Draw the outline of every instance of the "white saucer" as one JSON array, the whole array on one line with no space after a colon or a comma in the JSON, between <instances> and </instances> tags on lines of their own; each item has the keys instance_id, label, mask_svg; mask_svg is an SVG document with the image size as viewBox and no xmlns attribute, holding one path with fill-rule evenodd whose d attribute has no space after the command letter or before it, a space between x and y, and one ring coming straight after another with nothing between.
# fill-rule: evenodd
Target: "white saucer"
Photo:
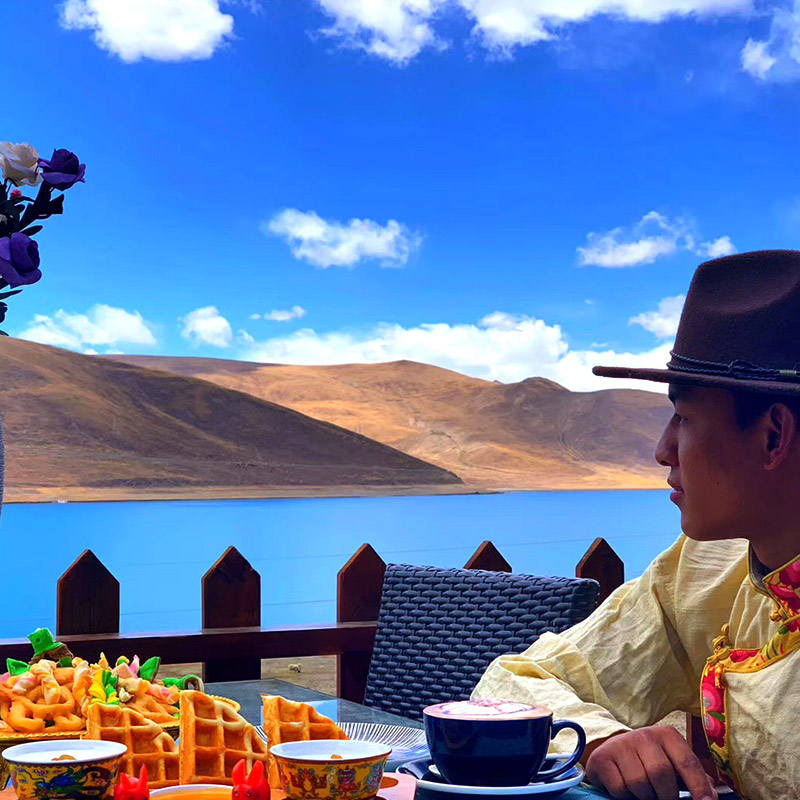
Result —
<instances>
[{"instance_id":1,"label":"white saucer","mask_svg":"<svg viewBox=\"0 0 800 800\"><path fill-rule=\"evenodd\" d=\"M450 784L443 781L427 780L423 778L417 778L417 789L438 793L480 796L519 796L540 795L542 800L546 797L554 798L581 783L584 777L584 772L580 765L576 765L562 775L547 782L536 782L523 786L484 787ZM434 764L429 764L428 770L432 775L439 776L439 771Z\"/></svg>"}]
</instances>

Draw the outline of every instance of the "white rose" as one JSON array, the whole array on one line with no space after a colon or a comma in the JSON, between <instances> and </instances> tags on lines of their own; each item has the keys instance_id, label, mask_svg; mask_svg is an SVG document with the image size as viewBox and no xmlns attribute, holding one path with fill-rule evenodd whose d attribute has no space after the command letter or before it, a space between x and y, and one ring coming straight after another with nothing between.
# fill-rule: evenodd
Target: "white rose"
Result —
<instances>
[{"instance_id":1,"label":"white rose","mask_svg":"<svg viewBox=\"0 0 800 800\"><path fill-rule=\"evenodd\" d=\"M5 179L9 180L16 186L27 185L34 186L40 184L42 177L38 168L38 153L36 149L26 143L13 145L9 142L0 142L0 169Z\"/></svg>"}]
</instances>

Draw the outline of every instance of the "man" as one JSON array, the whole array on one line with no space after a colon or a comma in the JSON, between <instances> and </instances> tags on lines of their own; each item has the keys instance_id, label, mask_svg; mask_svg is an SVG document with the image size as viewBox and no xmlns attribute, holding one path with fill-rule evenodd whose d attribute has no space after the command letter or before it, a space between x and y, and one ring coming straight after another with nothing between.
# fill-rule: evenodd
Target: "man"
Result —
<instances>
[{"instance_id":1,"label":"man","mask_svg":"<svg viewBox=\"0 0 800 800\"><path fill-rule=\"evenodd\" d=\"M523 654L500 657L490 666L473 696L525 700L550 706L558 717L575 719L585 727L589 744L584 760L588 779L617 798L675 799L682 781L694 800L714 799L716 792L685 740L673 727L654 725L671 711L701 712L709 745L724 781L750 800L800 799L800 652L800 251L761 251L714 260L699 266L688 292L671 360L665 370L597 367L594 374L666 382L675 409L656 448L656 460L668 469L673 501L680 508L683 536L637 579L622 586L588 619L561 635L545 634Z\"/></svg>"}]
</instances>

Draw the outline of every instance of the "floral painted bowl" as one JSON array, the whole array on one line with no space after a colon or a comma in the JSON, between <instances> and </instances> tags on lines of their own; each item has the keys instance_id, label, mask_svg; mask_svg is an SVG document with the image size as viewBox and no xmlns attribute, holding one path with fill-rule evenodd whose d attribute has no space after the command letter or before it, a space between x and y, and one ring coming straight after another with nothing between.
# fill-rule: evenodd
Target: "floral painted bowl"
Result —
<instances>
[{"instance_id":1,"label":"floral painted bowl","mask_svg":"<svg viewBox=\"0 0 800 800\"><path fill-rule=\"evenodd\" d=\"M317 740L288 742L272 746L270 751L277 763L283 788L288 798L292 800L366 800L376 795L380 787L386 761L392 749L380 743L351 740Z\"/></svg>"},{"instance_id":2,"label":"floral painted bowl","mask_svg":"<svg viewBox=\"0 0 800 800\"><path fill-rule=\"evenodd\" d=\"M67 798L74 800L105 800L112 797L122 758L127 749L125 745L113 742L74 739L42 741L17 745L4 750L3 757L10 766L12 784L20 800L53 800Z\"/></svg>"}]
</instances>

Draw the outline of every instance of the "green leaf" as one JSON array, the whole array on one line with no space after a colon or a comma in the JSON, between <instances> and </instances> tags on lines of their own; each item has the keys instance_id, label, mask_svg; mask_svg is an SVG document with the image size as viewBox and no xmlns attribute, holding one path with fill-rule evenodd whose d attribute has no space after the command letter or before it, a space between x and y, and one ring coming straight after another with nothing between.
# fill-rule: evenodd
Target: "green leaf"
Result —
<instances>
[{"instance_id":1,"label":"green leaf","mask_svg":"<svg viewBox=\"0 0 800 800\"><path fill-rule=\"evenodd\" d=\"M17 294L21 293L23 289L18 289L7 292L0 293L0 301Z\"/></svg>"},{"instance_id":2,"label":"green leaf","mask_svg":"<svg viewBox=\"0 0 800 800\"><path fill-rule=\"evenodd\" d=\"M13 676L18 676L24 674L29 671L30 668L28 663L16 659L8 658L6 662L7 671Z\"/></svg>"},{"instance_id":3,"label":"green leaf","mask_svg":"<svg viewBox=\"0 0 800 800\"><path fill-rule=\"evenodd\" d=\"M161 662L160 657L152 657L143 663L139 669L138 676L144 680L153 681L159 669Z\"/></svg>"},{"instance_id":4,"label":"green leaf","mask_svg":"<svg viewBox=\"0 0 800 800\"><path fill-rule=\"evenodd\" d=\"M707 711L708 715L717 720L724 723L725 721L725 717L723 713L712 711Z\"/></svg>"},{"instance_id":5,"label":"green leaf","mask_svg":"<svg viewBox=\"0 0 800 800\"><path fill-rule=\"evenodd\" d=\"M22 231L21 232L29 236L33 236L44 229L42 225L35 225L30 227L29 227Z\"/></svg>"}]
</instances>

